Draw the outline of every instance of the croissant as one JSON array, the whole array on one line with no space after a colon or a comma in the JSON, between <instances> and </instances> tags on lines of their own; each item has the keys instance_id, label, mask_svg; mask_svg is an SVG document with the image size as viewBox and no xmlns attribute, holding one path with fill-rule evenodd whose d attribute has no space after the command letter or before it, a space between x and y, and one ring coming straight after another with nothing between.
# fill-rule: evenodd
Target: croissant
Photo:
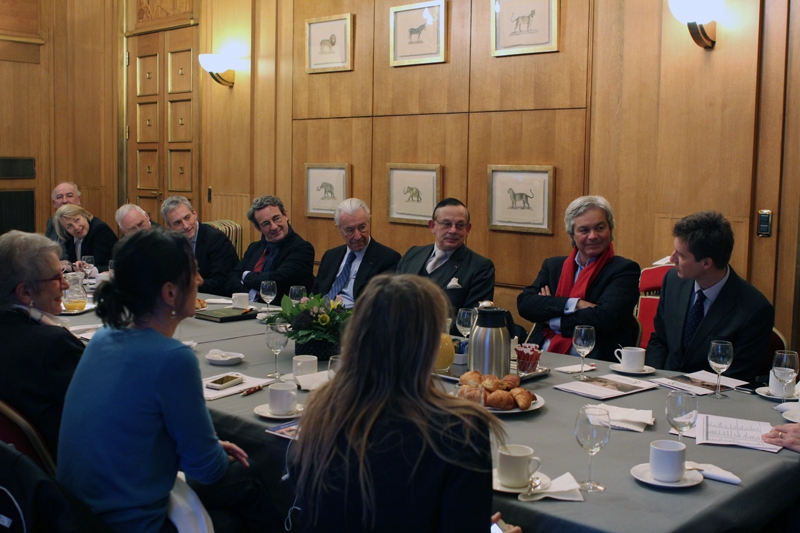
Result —
<instances>
[{"instance_id":1,"label":"croissant","mask_svg":"<svg viewBox=\"0 0 800 533\"><path fill-rule=\"evenodd\" d=\"M482 381L482 377L479 371L470 371L461 375L459 379L459 383L465 384L473 381L479 383Z\"/></svg>"},{"instance_id":2,"label":"croissant","mask_svg":"<svg viewBox=\"0 0 800 533\"><path fill-rule=\"evenodd\" d=\"M509 392L513 397L517 407L522 410L526 410L530 408L533 402L536 398L535 395L526 389L517 387L513 389Z\"/></svg>"},{"instance_id":3,"label":"croissant","mask_svg":"<svg viewBox=\"0 0 800 533\"><path fill-rule=\"evenodd\" d=\"M508 390L520 387L521 382L519 377L515 374L507 374L500 380L508 383Z\"/></svg>"},{"instance_id":4,"label":"croissant","mask_svg":"<svg viewBox=\"0 0 800 533\"><path fill-rule=\"evenodd\" d=\"M203 309L207 307L207 303L206 301L202 299L196 298L196 302L195 307L196 310L201 309Z\"/></svg>"},{"instance_id":5,"label":"croissant","mask_svg":"<svg viewBox=\"0 0 800 533\"><path fill-rule=\"evenodd\" d=\"M508 385L501 381L492 375L485 375L481 384L486 390L490 392L499 391L505 391Z\"/></svg>"},{"instance_id":6,"label":"croissant","mask_svg":"<svg viewBox=\"0 0 800 533\"><path fill-rule=\"evenodd\" d=\"M497 390L490 393L485 402L486 406L504 410L509 410L515 408L515 403L514 398L510 392L502 390Z\"/></svg>"}]
</instances>

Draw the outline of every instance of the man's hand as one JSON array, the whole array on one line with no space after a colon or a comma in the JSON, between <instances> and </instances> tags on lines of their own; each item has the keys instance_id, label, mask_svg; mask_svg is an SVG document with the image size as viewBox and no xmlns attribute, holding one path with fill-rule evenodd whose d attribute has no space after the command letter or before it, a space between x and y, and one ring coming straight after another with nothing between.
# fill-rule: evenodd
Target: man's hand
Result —
<instances>
[{"instance_id":1,"label":"man's hand","mask_svg":"<svg viewBox=\"0 0 800 533\"><path fill-rule=\"evenodd\" d=\"M225 451L228 455L231 462L236 461L240 462L244 467L249 467L249 464L247 460L248 455L240 448L235 444L228 441L224 441L220 440L220 443Z\"/></svg>"},{"instance_id":2,"label":"man's hand","mask_svg":"<svg viewBox=\"0 0 800 533\"><path fill-rule=\"evenodd\" d=\"M576 310L580 310L589 308L594 307L596 307L596 304L581 299L577 302L576 306Z\"/></svg>"},{"instance_id":3,"label":"man's hand","mask_svg":"<svg viewBox=\"0 0 800 533\"><path fill-rule=\"evenodd\" d=\"M545 285L540 289L539 294L541 296L552 296L551 292L550 291L549 286Z\"/></svg>"}]
</instances>

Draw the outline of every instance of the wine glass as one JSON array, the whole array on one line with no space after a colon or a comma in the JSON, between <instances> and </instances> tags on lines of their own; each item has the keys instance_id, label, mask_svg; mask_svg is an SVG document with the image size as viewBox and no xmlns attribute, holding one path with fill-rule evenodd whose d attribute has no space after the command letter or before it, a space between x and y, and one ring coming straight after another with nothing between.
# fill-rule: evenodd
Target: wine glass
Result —
<instances>
[{"instance_id":1,"label":"wine glass","mask_svg":"<svg viewBox=\"0 0 800 533\"><path fill-rule=\"evenodd\" d=\"M786 386L797 378L799 364L798 357L798 353L794 351L784 350L779 350L775 352L773 363L772 372L776 378L783 384L782 393L782 403L786 402Z\"/></svg>"},{"instance_id":2,"label":"wine glass","mask_svg":"<svg viewBox=\"0 0 800 533\"><path fill-rule=\"evenodd\" d=\"M573 338L573 345L575 349L581 357L581 372L573 377L573 379L584 381L588 379L584 373L584 368L585 358L593 349L595 345L595 330L593 326L579 325L574 327Z\"/></svg>"},{"instance_id":3,"label":"wine glass","mask_svg":"<svg viewBox=\"0 0 800 533\"><path fill-rule=\"evenodd\" d=\"M458 312L456 320L456 326L458 330L464 338L468 338L477 318L477 311L472 308L461 308Z\"/></svg>"},{"instance_id":4,"label":"wine glass","mask_svg":"<svg viewBox=\"0 0 800 533\"><path fill-rule=\"evenodd\" d=\"M698 403L696 394L688 391L680 391L674 390L669 392L666 404L666 414L668 422L678 433L680 442L684 433L695 426L698 413Z\"/></svg>"},{"instance_id":5,"label":"wine glass","mask_svg":"<svg viewBox=\"0 0 800 533\"><path fill-rule=\"evenodd\" d=\"M268 324L266 331L266 341L267 347L275 354L275 371L266 376L279 379L281 376L277 369L278 355L286 346L288 342L286 334L288 324L279 322L276 323Z\"/></svg>"},{"instance_id":6,"label":"wine glass","mask_svg":"<svg viewBox=\"0 0 800 533\"><path fill-rule=\"evenodd\" d=\"M484 389L479 383L472 381L467 383L457 383L451 394L456 397L474 402L484 407Z\"/></svg>"},{"instance_id":7,"label":"wine glass","mask_svg":"<svg viewBox=\"0 0 800 533\"><path fill-rule=\"evenodd\" d=\"M270 313L270 305L272 301L273 301L277 294L277 286L275 281L261 281L259 293L263 301L267 303L267 312Z\"/></svg>"},{"instance_id":8,"label":"wine glass","mask_svg":"<svg viewBox=\"0 0 800 533\"><path fill-rule=\"evenodd\" d=\"M732 344L728 341L712 341L708 356L708 361L713 370L718 374L716 393L713 398L723 399L728 397L720 392L721 384L721 374L729 368L733 360L734 353Z\"/></svg>"},{"instance_id":9,"label":"wine glass","mask_svg":"<svg viewBox=\"0 0 800 533\"><path fill-rule=\"evenodd\" d=\"M80 269L84 272L87 279L89 275L92 271L95 265L95 260L94 256L81 256L81 262Z\"/></svg>"},{"instance_id":10,"label":"wine glass","mask_svg":"<svg viewBox=\"0 0 800 533\"><path fill-rule=\"evenodd\" d=\"M306 296L306 290L305 286L300 285L290 286L289 294L289 298L294 304L298 304L301 299Z\"/></svg>"},{"instance_id":11,"label":"wine glass","mask_svg":"<svg viewBox=\"0 0 800 533\"><path fill-rule=\"evenodd\" d=\"M341 365L341 361L340 356L336 355L330 357L328 367L328 380L332 380L339 369Z\"/></svg>"},{"instance_id":12,"label":"wine glass","mask_svg":"<svg viewBox=\"0 0 800 533\"><path fill-rule=\"evenodd\" d=\"M604 486L592 480L592 459L608 442L611 430L609 412L605 409L589 406L584 406L579 411L575 424L574 434L579 444L590 456L588 481L580 482L580 490L587 492L600 492L605 490Z\"/></svg>"}]
</instances>

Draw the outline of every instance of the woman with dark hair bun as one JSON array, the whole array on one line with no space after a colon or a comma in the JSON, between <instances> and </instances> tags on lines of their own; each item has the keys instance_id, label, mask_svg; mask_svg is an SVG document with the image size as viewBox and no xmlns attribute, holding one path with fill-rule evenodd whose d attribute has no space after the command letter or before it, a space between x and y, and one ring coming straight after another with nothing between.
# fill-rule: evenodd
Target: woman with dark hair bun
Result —
<instances>
[{"instance_id":1,"label":"woman with dark hair bun","mask_svg":"<svg viewBox=\"0 0 800 533\"><path fill-rule=\"evenodd\" d=\"M99 287L96 294L97 310L105 325L90 341L68 389L61 426L57 478L117 532L164 532L177 531L167 516L169 496L179 469L184 471L212 517L217 532L227 530L218 509L233 512L254 531L264 531L271 507L255 469L248 469L247 454L235 444L217 439L203 396L198 360L191 349L171 337L181 320L194 315L197 287L202 283L189 242L182 235L160 228L132 233L114 247L114 277Z\"/></svg>"}]
</instances>

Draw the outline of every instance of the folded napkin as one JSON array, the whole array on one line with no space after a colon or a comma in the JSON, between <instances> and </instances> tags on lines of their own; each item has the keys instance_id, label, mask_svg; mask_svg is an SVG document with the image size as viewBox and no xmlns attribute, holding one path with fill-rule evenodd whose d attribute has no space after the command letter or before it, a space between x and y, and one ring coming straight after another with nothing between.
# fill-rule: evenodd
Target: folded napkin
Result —
<instances>
[{"instance_id":1,"label":"folded napkin","mask_svg":"<svg viewBox=\"0 0 800 533\"><path fill-rule=\"evenodd\" d=\"M580 486L571 473L568 472L553 480L549 488L545 490L537 490L531 496L527 496L524 492L518 495L518 499L523 502L532 501L537 501L548 497L555 499L567 501L585 501L580 491Z\"/></svg>"},{"instance_id":2,"label":"folded napkin","mask_svg":"<svg viewBox=\"0 0 800 533\"><path fill-rule=\"evenodd\" d=\"M800 411L800 405L796 402L787 402L785 403L780 403L773 407L773 409L782 413L788 411L792 410L796 411Z\"/></svg>"},{"instance_id":3,"label":"folded napkin","mask_svg":"<svg viewBox=\"0 0 800 533\"><path fill-rule=\"evenodd\" d=\"M319 387L328 381L328 370L324 371L300 376L295 376L295 380L299 383L301 389L311 391Z\"/></svg>"},{"instance_id":4,"label":"folded napkin","mask_svg":"<svg viewBox=\"0 0 800 533\"><path fill-rule=\"evenodd\" d=\"M188 341L183 341L183 344L191 348L195 348L198 344L196 341L190 340Z\"/></svg>"},{"instance_id":5,"label":"folded napkin","mask_svg":"<svg viewBox=\"0 0 800 533\"><path fill-rule=\"evenodd\" d=\"M232 300L230 299L218 298L211 298L204 300L209 304L232 304Z\"/></svg>"},{"instance_id":6,"label":"folded napkin","mask_svg":"<svg viewBox=\"0 0 800 533\"><path fill-rule=\"evenodd\" d=\"M649 425L653 425L655 421L651 410L641 410L619 407L601 403L594 407L598 407L608 411L612 428L641 432Z\"/></svg>"},{"instance_id":7,"label":"folded napkin","mask_svg":"<svg viewBox=\"0 0 800 533\"><path fill-rule=\"evenodd\" d=\"M686 461L685 463L686 467L692 467L701 469L701 472L705 478L733 484L737 484L741 483L741 479L732 473L714 465L710 464L701 464L691 461Z\"/></svg>"},{"instance_id":8,"label":"folded napkin","mask_svg":"<svg viewBox=\"0 0 800 533\"><path fill-rule=\"evenodd\" d=\"M564 373L570 374L577 373L581 373L581 364L576 364L578 365L573 365L555 368L554 370ZM588 372L596 369L596 365L593 363L585 363L584 366L584 372Z\"/></svg>"}]
</instances>

